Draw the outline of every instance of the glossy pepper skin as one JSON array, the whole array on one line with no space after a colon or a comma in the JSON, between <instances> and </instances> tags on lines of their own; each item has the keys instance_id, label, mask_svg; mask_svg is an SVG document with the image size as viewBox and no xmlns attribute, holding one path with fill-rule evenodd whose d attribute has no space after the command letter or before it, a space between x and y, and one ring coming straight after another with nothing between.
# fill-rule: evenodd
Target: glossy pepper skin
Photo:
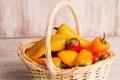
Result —
<instances>
[{"instance_id":1,"label":"glossy pepper skin","mask_svg":"<svg viewBox=\"0 0 120 80\"><path fill-rule=\"evenodd\" d=\"M82 50L83 49L81 45L79 40L76 38L71 38L67 43L67 48L75 51L79 51L78 52Z\"/></svg>"},{"instance_id":2,"label":"glossy pepper skin","mask_svg":"<svg viewBox=\"0 0 120 80\"><path fill-rule=\"evenodd\" d=\"M99 61L107 59L109 57L109 53L105 52L103 53L97 53L93 54L93 63L99 62Z\"/></svg>"},{"instance_id":3,"label":"glossy pepper skin","mask_svg":"<svg viewBox=\"0 0 120 80\"><path fill-rule=\"evenodd\" d=\"M63 67L63 65L61 59L57 57L53 57L52 59L55 66L58 68L62 69ZM32 60L39 64L45 66L46 66L45 59L46 58L37 58Z\"/></svg>"},{"instance_id":4,"label":"glossy pepper skin","mask_svg":"<svg viewBox=\"0 0 120 80\"><path fill-rule=\"evenodd\" d=\"M46 58L34 58L36 59L32 59L32 60L41 65L46 66L45 59Z\"/></svg>"},{"instance_id":5,"label":"glossy pepper skin","mask_svg":"<svg viewBox=\"0 0 120 80\"><path fill-rule=\"evenodd\" d=\"M84 49L80 51L76 57L74 61L74 66L77 67L85 66L92 65L93 55L91 52Z\"/></svg>"},{"instance_id":6,"label":"glossy pepper skin","mask_svg":"<svg viewBox=\"0 0 120 80\"><path fill-rule=\"evenodd\" d=\"M57 34L62 34L66 35L67 39L68 42L71 38L74 38L72 37L79 39L80 42L82 47L85 48L86 48L90 45L90 41L89 41L83 37L79 35L75 32L66 24L63 24L59 27L54 29L57 29L57 33L56 31Z\"/></svg>"},{"instance_id":7,"label":"glossy pepper skin","mask_svg":"<svg viewBox=\"0 0 120 80\"><path fill-rule=\"evenodd\" d=\"M110 44L105 40L105 32L103 38L99 37L96 37L92 42L89 48L89 50L93 53L101 53L105 52L110 48Z\"/></svg>"},{"instance_id":8,"label":"glossy pepper skin","mask_svg":"<svg viewBox=\"0 0 120 80\"><path fill-rule=\"evenodd\" d=\"M52 59L55 66L58 68L62 69L64 67L61 66L62 62L60 58L56 57L53 57Z\"/></svg>"},{"instance_id":9,"label":"glossy pepper skin","mask_svg":"<svg viewBox=\"0 0 120 80\"><path fill-rule=\"evenodd\" d=\"M60 51L57 55L62 61L62 62L70 67L73 67L73 63L75 58L77 54L77 52L72 50L62 50L64 51Z\"/></svg>"},{"instance_id":10,"label":"glossy pepper skin","mask_svg":"<svg viewBox=\"0 0 120 80\"><path fill-rule=\"evenodd\" d=\"M32 59L37 58L39 58L45 54L45 39L44 38L39 41L34 45L26 51L26 55L30 58ZM66 43L67 39L66 41L66 36L65 36L61 34L56 34L54 35L53 36L52 34L50 43L51 47L51 51L60 51L65 49L66 47L65 48Z\"/></svg>"}]
</instances>

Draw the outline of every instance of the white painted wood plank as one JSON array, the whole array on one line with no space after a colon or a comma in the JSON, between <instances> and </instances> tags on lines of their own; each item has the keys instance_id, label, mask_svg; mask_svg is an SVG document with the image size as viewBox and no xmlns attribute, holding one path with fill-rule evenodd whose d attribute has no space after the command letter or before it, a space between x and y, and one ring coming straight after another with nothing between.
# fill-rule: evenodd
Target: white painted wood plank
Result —
<instances>
[{"instance_id":1,"label":"white painted wood plank","mask_svg":"<svg viewBox=\"0 0 120 80\"><path fill-rule=\"evenodd\" d=\"M115 21L116 15L115 16L116 13L116 9L114 8L116 8L115 4L116 6L116 1L114 0L108 0L110 1L103 0L102 3L102 7L101 18L100 31L103 32L101 33L106 32L107 34L114 35L115 27L115 22L116 20Z\"/></svg>"},{"instance_id":2,"label":"white painted wood plank","mask_svg":"<svg viewBox=\"0 0 120 80\"><path fill-rule=\"evenodd\" d=\"M0 37L34 37L43 36L45 32L45 29L47 24L47 20L51 11L57 3L61 1L61 0L20 0L0 0ZM77 10L79 16L82 29L83 35L88 36L93 36L97 34L101 34L105 31L107 35L111 36L115 36L120 35L120 23L119 25L120 19L120 0L67 0L70 2L74 5ZM75 23L72 15L70 11L66 8L62 8L58 13L55 18L53 26L58 26L62 23L64 22L68 23L75 31Z\"/></svg>"},{"instance_id":3,"label":"white painted wood plank","mask_svg":"<svg viewBox=\"0 0 120 80\"><path fill-rule=\"evenodd\" d=\"M21 9L20 4L21 1L20 0L16 1L17 0L10 0L12 1L8 0L0 0L0 12L2 16L0 18L1 18L0 21L0 28L1 26L3 31L0 32L5 32L1 34L5 34L2 36L11 37L19 35L16 33L18 33L17 30L18 32L18 27L21 26L21 22L19 16L20 11L21 13L20 9L21 11L20 7Z\"/></svg>"},{"instance_id":4,"label":"white painted wood plank","mask_svg":"<svg viewBox=\"0 0 120 80\"><path fill-rule=\"evenodd\" d=\"M118 0L117 3L118 7L117 5L117 12L116 19L117 17L116 23L116 27L117 25L116 30L117 33L116 34L120 35L120 0Z\"/></svg>"}]
</instances>

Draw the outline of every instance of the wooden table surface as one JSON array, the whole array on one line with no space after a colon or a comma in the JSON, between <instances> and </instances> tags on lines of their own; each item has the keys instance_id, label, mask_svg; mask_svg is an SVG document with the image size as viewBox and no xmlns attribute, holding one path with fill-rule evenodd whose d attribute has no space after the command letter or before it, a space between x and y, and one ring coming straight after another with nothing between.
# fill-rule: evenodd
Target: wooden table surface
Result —
<instances>
[{"instance_id":1,"label":"wooden table surface","mask_svg":"<svg viewBox=\"0 0 120 80\"><path fill-rule=\"evenodd\" d=\"M20 43L21 42L29 38L20 38L18 39L0 39L0 80L30 80L28 73L27 75L27 70L25 66L21 61L18 56L17 51L18 46ZM109 76L108 80L120 80L120 69L119 71L120 65L120 38L119 36L117 37L107 37L107 38L111 45L111 49L116 55L115 61L113 62L110 73L109 72ZM92 37L88 37L88 39L92 40L93 39Z\"/></svg>"}]
</instances>

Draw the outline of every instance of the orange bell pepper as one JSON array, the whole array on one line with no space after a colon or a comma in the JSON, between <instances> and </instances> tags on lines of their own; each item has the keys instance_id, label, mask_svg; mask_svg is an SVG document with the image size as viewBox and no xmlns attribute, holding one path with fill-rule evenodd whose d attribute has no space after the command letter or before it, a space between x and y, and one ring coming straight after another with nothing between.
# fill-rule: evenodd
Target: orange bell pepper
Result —
<instances>
[{"instance_id":1,"label":"orange bell pepper","mask_svg":"<svg viewBox=\"0 0 120 80\"><path fill-rule=\"evenodd\" d=\"M64 68L65 65L62 63L61 59L57 57L53 57L52 59L54 64L56 67L61 69ZM32 60L39 64L45 66L46 66L45 59L46 58L37 58Z\"/></svg>"},{"instance_id":2,"label":"orange bell pepper","mask_svg":"<svg viewBox=\"0 0 120 80\"><path fill-rule=\"evenodd\" d=\"M56 57L54 57L52 58L54 65L58 68L62 68L61 63L62 62L60 58Z\"/></svg>"},{"instance_id":3,"label":"orange bell pepper","mask_svg":"<svg viewBox=\"0 0 120 80\"><path fill-rule=\"evenodd\" d=\"M45 59L46 58L34 58L36 59L32 59L32 60L41 65L46 66Z\"/></svg>"},{"instance_id":4,"label":"orange bell pepper","mask_svg":"<svg viewBox=\"0 0 120 80\"><path fill-rule=\"evenodd\" d=\"M104 37L103 38L99 37L96 37L92 42L89 48L87 49L89 50L93 53L101 53L105 52L110 48L110 44L105 40L105 34L104 32Z\"/></svg>"}]
</instances>

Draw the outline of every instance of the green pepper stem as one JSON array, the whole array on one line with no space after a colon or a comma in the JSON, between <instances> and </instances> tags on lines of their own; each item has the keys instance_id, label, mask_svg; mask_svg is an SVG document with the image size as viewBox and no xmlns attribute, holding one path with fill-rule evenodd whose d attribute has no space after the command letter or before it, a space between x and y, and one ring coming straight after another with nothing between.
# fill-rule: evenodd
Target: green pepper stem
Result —
<instances>
[{"instance_id":1,"label":"green pepper stem","mask_svg":"<svg viewBox=\"0 0 120 80\"><path fill-rule=\"evenodd\" d=\"M58 30L58 27L54 27L55 30Z\"/></svg>"},{"instance_id":2,"label":"green pepper stem","mask_svg":"<svg viewBox=\"0 0 120 80\"><path fill-rule=\"evenodd\" d=\"M76 41L74 40L72 40L68 43L73 45L76 44Z\"/></svg>"},{"instance_id":3,"label":"green pepper stem","mask_svg":"<svg viewBox=\"0 0 120 80\"><path fill-rule=\"evenodd\" d=\"M62 62L60 64L60 68L64 68L68 66Z\"/></svg>"},{"instance_id":4,"label":"green pepper stem","mask_svg":"<svg viewBox=\"0 0 120 80\"><path fill-rule=\"evenodd\" d=\"M103 60L103 56L101 56L97 59L100 61Z\"/></svg>"},{"instance_id":5,"label":"green pepper stem","mask_svg":"<svg viewBox=\"0 0 120 80\"><path fill-rule=\"evenodd\" d=\"M101 39L102 43L106 43L105 38L106 34L105 36L105 33L103 33L103 38Z\"/></svg>"},{"instance_id":6,"label":"green pepper stem","mask_svg":"<svg viewBox=\"0 0 120 80\"><path fill-rule=\"evenodd\" d=\"M105 40L105 33L103 33L103 40Z\"/></svg>"}]
</instances>

